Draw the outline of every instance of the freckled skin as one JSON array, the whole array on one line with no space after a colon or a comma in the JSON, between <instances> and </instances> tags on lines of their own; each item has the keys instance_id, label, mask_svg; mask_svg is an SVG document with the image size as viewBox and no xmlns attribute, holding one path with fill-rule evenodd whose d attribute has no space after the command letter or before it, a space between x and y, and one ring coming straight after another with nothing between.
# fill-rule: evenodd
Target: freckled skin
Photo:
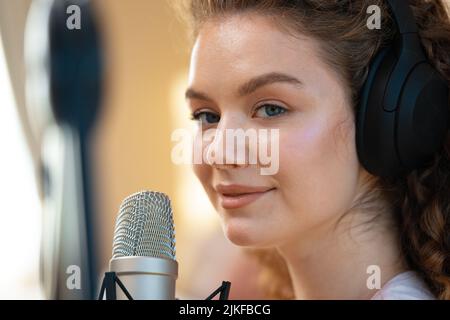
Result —
<instances>
[{"instance_id":1,"label":"freckled skin","mask_svg":"<svg viewBox=\"0 0 450 320\"><path fill-rule=\"evenodd\" d=\"M255 15L234 15L221 19L211 20L202 27L193 48L189 78L189 86L204 92L213 99L214 103L193 99L189 103L192 111L206 108L220 115L220 122L213 125L220 129L233 128L280 129L279 160L279 171L271 176L261 175L258 165L217 165L199 164L192 167L220 216L225 235L236 245L252 247L273 247L318 237L350 207L357 193L363 172L357 158L355 142L353 112L348 101L344 84L339 77L320 57L316 40L307 36L293 37L279 29L266 18ZM212 187L219 183L234 183L238 184L275 187L276 190L265 195L249 205L236 209L225 209L220 206L219 196ZM238 97L235 93L238 86L252 77L269 72L282 72L294 76L304 82L301 87L283 83L270 84L245 97ZM255 118L250 112L257 102L268 100L284 107L289 111L275 118Z\"/></svg>"}]
</instances>

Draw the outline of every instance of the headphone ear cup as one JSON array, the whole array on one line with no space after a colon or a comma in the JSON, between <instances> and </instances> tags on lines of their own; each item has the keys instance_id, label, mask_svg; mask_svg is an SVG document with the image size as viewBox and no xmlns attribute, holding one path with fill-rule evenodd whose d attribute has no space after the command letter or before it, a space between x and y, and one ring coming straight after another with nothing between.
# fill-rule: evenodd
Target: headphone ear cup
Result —
<instances>
[{"instance_id":1,"label":"headphone ear cup","mask_svg":"<svg viewBox=\"0 0 450 320\"><path fill-rule=\"evenodd\" d=\"M362 89L359 103L356 113L356 146L358 157L360 162L367 171L378 176L390 176L398 174L401 164L396 150L395 129L396 125L395 112L386 112L383 108L383 101L390 76L397 62L397 58L393 45L380 50L373 60L369 69L366 81Z\"/></svg>"},{"instance_id":2,"label":"headphone ear cup","mask_svg":"<svg viewBox=\"0 0 450 320\"><path fill-rule=\"evenodd\" d=\"M449 122L449 91L447 83L441 77L437 71L428 63L424 62L416 65L409 75L403 90L398 111L397 130L396 134L399 156L403 165L410 169L416 168L431 158L434 153L441 147L446 135Z\"/></svg>"}]
</instances>

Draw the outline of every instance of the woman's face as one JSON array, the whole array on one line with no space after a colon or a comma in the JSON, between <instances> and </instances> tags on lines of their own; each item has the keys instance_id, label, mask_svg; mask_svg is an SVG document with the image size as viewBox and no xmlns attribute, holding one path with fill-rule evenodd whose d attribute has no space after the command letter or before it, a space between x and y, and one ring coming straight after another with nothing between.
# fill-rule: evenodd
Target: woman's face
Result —
<instances>
[{"instance_id":1,"label":"woman's face","mask_svg":"<svg viewBox=\"0 0 450 320\"><path fill-rule=\"evenodd\" d=\"M228 154L224 151L223 162L194 164L194 171L204 187L210 200L220 216L224 232L231 242L241 246L258 247L279 246L318 236L336 221L351 205L357 193L361 168L358 161L355 146L353 113L348 101L344 84L337 74L320 58L316 41L307 36L293 37L275 26L268 18L254 14L228 16L224 19L211 20L202 26L192 51L187 100L192 111L203 125L199 130L215 129L219 130L232 129L279 129L279 149L274 151L271 158L278 156L278 170L270 175L261 175L261 165L257 163L227 163ZM206 143L202 147L206 153L208 148L217 148L218 144ZM249 81L258 77L263 77L249 85Z\"/></svg>"}]
</instances>

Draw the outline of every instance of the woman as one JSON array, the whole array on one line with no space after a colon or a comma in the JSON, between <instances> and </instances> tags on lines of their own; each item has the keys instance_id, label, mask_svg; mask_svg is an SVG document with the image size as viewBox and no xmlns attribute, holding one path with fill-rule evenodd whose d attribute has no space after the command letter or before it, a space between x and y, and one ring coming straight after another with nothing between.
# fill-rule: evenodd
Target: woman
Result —
<instances>
[{"instance_id":1,"label":"woman","mask_svg":"<svg viewBox=\"0 0 450 320\"><path fill-rule=\"evenodd\" d=\"M450 200L450 139L446 140L431 161L401 177L393 179L379 177L368 172L359 161L355 141L355 117L362 87L367 77L368 67L378 51L392 41L397 32L387 1L342 1L320 0L288 1L264 0L190 0L188 8L191 19L194 43L192 51L188 90L186 96L193 118L201 123L200 130L216 129L221 132L227 129L279 129L279 167L275 174L261 175L259 162L255 164L227 161L231 153L223 152L223 158L194 165L194 170L220 217L225 235L236 245L258 250L258 256L266 268L265 279L270 298L305 299L450 299ZM440 0L416 0L410 1L424 49L429 60L448 84L450 80L450 20L444 3ZM380 9L381 28L368 28L368 5L375 5ZM202 146L205 150L217 147L215 140Z\"/></svg>"}]
</instances>

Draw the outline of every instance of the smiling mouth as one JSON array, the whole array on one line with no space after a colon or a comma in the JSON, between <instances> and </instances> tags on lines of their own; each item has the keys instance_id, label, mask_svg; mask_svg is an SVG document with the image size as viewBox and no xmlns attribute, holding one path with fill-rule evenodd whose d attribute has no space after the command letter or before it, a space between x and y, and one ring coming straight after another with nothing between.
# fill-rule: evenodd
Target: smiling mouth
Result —
<instances>
[{"instance_id":1,"label":"smiling mouth","mask_svg":"<svg viewBox=\"0 0 450 320\"><path fill-rule=\"evenodd\" d=\"M219 193L220 201L220 205L225 209L235 209L243 207L255 201L266 194L276 189L272 188L264 191L251 192L243 193Z\"/></svg>"}]
</instances>

